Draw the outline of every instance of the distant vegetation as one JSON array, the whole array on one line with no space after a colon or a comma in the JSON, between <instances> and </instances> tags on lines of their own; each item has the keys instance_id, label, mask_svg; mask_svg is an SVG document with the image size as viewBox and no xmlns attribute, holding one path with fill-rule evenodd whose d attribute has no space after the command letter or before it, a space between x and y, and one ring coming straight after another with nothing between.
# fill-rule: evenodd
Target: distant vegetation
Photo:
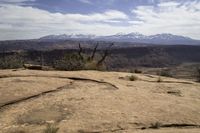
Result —
<instances>
[{"instance_id":1,"label":"distant vegetation","mask_svg":"<svg viewBox=\"0 0 200 133\"><path fill-rule=\"evenodd\" d=\"M134 69L130 70L130 73L142 73L142 70L137 69Z\"/></svg>"},{"instance_id":2,"label":"distant vegetation","mask_svg":"<svg viewBox=\"0 0 200 133\"><path fill-rule=\"evenodd\" d=\"M128 71L132 73L148 73L147 70L149 68L154 68L154 70L149 70L156 74L168 77L173 77L177 78L177 71L180 70L185 74L186 70L189 78L196 79L200 81L198 74L200 75L193 65L191 69L189 65L188 67L181 69L177 68L176 70L173 68L186 63L200 63L200 46L191 46L175 45L171 46L155 45L146 45L134 43L123 43L118 42L111 45L111 42L81 41L66 40L58 41L50 41L28 40L23 41L6 41L0 42L0 69L4 69L27 68L30 66L34 69L41 70L41 69L46 70L97 70L120 71ZM165 68L158 72L157 71L161 68Z\"/></svg>"},{"instance_id":3,"label":"distant vegetation","mask_svg":"<svg viewBox=\"0 0 200 133\"><path fill-rule=\"evenodd\" d=\"M80 70L84 68L84 63L85 63L78 55L78 54L73 53L71 54L66 54L60 59L54 61L53 63L53 67L58 70Z\"/></svg>"},{"instance_id":4,"label":"distant vegetation","mask_svg":"<svg viewBox=\"0 0 200 133\"><path fill-rule=\"evenodd\" d=\"M197 82L200 82L200 68L197 68Z\"/></svg>"},{"instance_id":5,"label":"distant vegetation","mask_svg":"<svg viewBox=\"0 0 200 133\"><path fill-rule=\"evenodd\" d=\"M14 53L10 54L6 55L8 54L2 54L0 58L0 69L10 69L17 68L21 68L23 67L24 59L22 54L18 53Z\"/></svg>"},{"instance_id":6,"label":"distant vegetation","mask_svg":"<svg viewBox=\"0 0 200 133\"><path fill-rule=\"evenodd\" d=\"M161 76L169 77L173 77L172 73L168 70L164 69L162 69L159 73L158 71L158 75Z\"/></svg>"},{"instance_id":7,"label":"distant vegetation","mask_svg":"<svg viewBox=\"0 0 200 133\"><path fill-rule=\"evenodd\" d=\"M69 71L76 70L102 70L106 69L105 60L109 57L111 48L114 44L111 44L107 47L104 49L99 50L101 51L97 51L99 44L96 44L94 48L93 49L89 49L83 48L80 43L79 45L79 49L77 50L65 50L45 51L35 51L15 52L7 52L3 51L0 55L0 69L7 69L22 68L22 67L39 70L43 68L52 68L58 70L65 70Z\"/></svg>"}]
</instances>

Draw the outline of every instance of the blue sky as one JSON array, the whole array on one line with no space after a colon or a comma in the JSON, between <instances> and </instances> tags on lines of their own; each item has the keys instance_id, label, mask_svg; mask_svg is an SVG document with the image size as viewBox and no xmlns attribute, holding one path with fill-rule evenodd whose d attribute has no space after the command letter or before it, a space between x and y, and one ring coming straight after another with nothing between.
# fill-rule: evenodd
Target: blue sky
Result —
<instances>
[{"instance_id":1,"label":"blue sky","mask_svg":"<svg viewBox=\"0 0 200 133\"><path fill-rule=\"evenodd\" d=\"M120 32L124 33L137 32L147 35L165 33L169 33L186 36L200 40L200 0L0 0L0 40L21 39L26 39L39 38L39 37L51 34L85 34L108 35L115 34Z\"/></svg>"}]
</instances>

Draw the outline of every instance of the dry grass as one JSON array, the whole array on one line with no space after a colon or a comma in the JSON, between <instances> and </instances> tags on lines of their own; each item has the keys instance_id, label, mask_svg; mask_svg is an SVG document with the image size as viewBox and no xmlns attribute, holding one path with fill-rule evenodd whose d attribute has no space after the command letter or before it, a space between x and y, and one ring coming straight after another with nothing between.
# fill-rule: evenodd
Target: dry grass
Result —
<instances>
[{"instance_id":1,"label":"dry grass","mask_svg":"<svg viewBox=\"0 0 200 133\"><path fill-rule=\"evenodd\" d=\"M134 81L138 80L138 77L134 75L131 75L129 78L130 81Z\"/></svg>"},{"instance_id":2,"label":"dry grass","mask_svg":"<svg viewBox=\"0 0 200 133\"><path fill-rule=\"evenodd\" d=\"M44 129L44 133L57 133L59 129L59 128L54 125L55 124L48 124L45 130Z\"/></svg>"},{"instance_id":3,"label":"dry grass","mask_svg":"<svg viewBox=\"0 0 200 133\"><path fill-rule=\"evenodd\" d=\"M158 84L159 83L163 81L161 77L159 76L157 80Z\"/></svg>"},{"instance_id":4,"label":"dry grass","mask_svg":"<svg viewBox=\"0 0 200 133\"><path fill-rule=\"evenodd\" d=\"M157 123L151 123L151 124L150 128L157 129L159 129L160 128L162 124L159 122L155 122Z\"/></svg>"}]
</instances>

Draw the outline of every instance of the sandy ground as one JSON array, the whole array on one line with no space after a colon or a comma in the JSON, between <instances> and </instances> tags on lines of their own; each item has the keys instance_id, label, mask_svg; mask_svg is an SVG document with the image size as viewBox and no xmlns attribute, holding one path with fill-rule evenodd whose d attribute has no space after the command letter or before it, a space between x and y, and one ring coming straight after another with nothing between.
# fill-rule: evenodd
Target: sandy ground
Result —
<instances>
[{"instance_id":1,"label":"sandy ground","mask_svg":"<svg viewBox=\"0 0 200 133\"><path fill-rule=\"evenodd\" d=\"M58 133L109 133L113 132L118 133L172 133L200 133L200 84L194 82L163 77L161 77L162 82L157 82L158 78L157 76L138 74L111 72L87 71L76 71L72 72L56 71L42 71L20 70L15 71L11 70L0 70L0 133L43 133L46 128L47 123L52 123L59 128ZM130 81L129 78L132 74L137 77L137 81Z\"/></svg>"}]
</instances>

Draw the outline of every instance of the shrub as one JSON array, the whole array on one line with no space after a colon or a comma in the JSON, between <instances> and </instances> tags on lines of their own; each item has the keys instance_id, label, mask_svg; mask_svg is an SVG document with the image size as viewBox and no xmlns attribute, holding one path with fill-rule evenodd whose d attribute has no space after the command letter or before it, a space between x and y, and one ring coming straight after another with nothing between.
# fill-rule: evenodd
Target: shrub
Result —
<instances>
[{"instance_id":1,"label":"shrub","mask_svg":"<svg viewBox=\"0 0 200 133\"><path fill-rule=\"evenodd\" d=\"M133 73L142 73L142 71L137 69L132 69L128 72Z\"/></svg>"},{"instance_id":2,"label":"shrub","mask_svg":"<svg viewBox=\"0 0 200 133\"><path fill-rule=\"evenodd\" d=\"M62 59L58 60L57 59L54 63L54 68L58 69L59 70L69 70L67 71L75 70L79 70L84 69L84 63L83 59L80 58L78 54L66 54Z\"/></svg>"},{"instance_id":3,"label":"shrub","mask_svg":"<svg viewBox=\"0 0 200 133\"><path fill-rule=\"evenodd\" d=\"M162 76L169 77L173 77L172 74L173 73L171 73L167 70L161 70L159 74L157 75Z\"/></svg>"},{"instance_id":4,"label":"shrub","mask_svg":"<svg viewBox=\"0 0 200 133\"><path fill-rule=\"evenodd\" d=\"M97 65L97 61L95 60L91 60L93 61L86 61L84 65L84 69L87 70L106 70L106 68L105 64L103 64Z\"/></svg>"},{"instance_id":5,"label":"shrub","mask_svg":"<svg viewBox=\"0 0 200 133\"><path fill-rule=\"evenodd\" d=\"M151 128L155 129L159 129L162 125L160 122L155 122L157 123L152 123L150 127Z\"/></svg>"},{"instance_id":6,"label":"shrub","mask_svg":"<svg viewBox=\"0 0 200 133\"><path fill-rule=\"evenodd\" d=\"M137 69L136 70L135 68L134 73L142 73L142 71Z\"/></svg>"},{"instance_id":7,"label":"shrub","mask_svg":"<svg viewBox=\"0 0 200 133\"><path fill-rule=\"evenodd\" d=\"M137 77L133 75L132 74L129 78L130 81L134 81L138 80L138 77Z\"/></svg>"},{"instance_id":8,"label":"shrub","mask_svg":"<svg viewBox=\"0 0 200 133\"><path fill-rule=\"evenodd\" d=\"M197 68L197 82L200 82L200 68Z\"/></svg>"},{"instance_id":9,"label":"shrub","mask_svg":"<svg viewBox=\"0 0 200 133\"><path fill-rule=\"evenodd\" d=\"M45 130L44 129L44 133L57 133L59 129L59 128L54 125L55 124L48 124Z\"/></svg>"},{"instance_id":10,"label":"shrub","mask_svg":"<svg viewBox=\"0 0 200 133\"><path fill-rule=\"evenodd\" d=\"M162 82L163 81L161 77L159 76L157 80L157 82Z\"/></svg>"},{"instance_id":11,"label":"shrub","mask_svg":"<svg viewBox=\"0 0 200 133\"><path fill-rule=\"evenodd\" d=\"M69 54L64 54L66 55L59 60L54 61L53 67L58 70L65 70L69 71L80 70L105 70L106 68L104 64L100 64L99 66L97 60L91 60L87 59L88 57L88 55L84 54L83 53L81 58L77 53L71 53Z\"/></svg>"},{"instance_id":12,"label":"shrub","mask_svg":"<svg viewBox=\"0 0 200 133\"><path fill-rule=\"evenodd\" d=\"M24 62L22 58L19 54L14 54L12 55L8 55L4 57L1 57L0 60L0 69L9 69L22 68L23 66L23 62Z\"/></svg>"},{"instance_id":13,"label":"shrub","mask_svg":"<svg viewBox=\"0 0 200 133\"><path fill-rule=\"evenodd\" d=\"M87 70L97 70L97 66L95 61L89 61L84 64L84 68Z\"/></svg>"}]
</instances>

